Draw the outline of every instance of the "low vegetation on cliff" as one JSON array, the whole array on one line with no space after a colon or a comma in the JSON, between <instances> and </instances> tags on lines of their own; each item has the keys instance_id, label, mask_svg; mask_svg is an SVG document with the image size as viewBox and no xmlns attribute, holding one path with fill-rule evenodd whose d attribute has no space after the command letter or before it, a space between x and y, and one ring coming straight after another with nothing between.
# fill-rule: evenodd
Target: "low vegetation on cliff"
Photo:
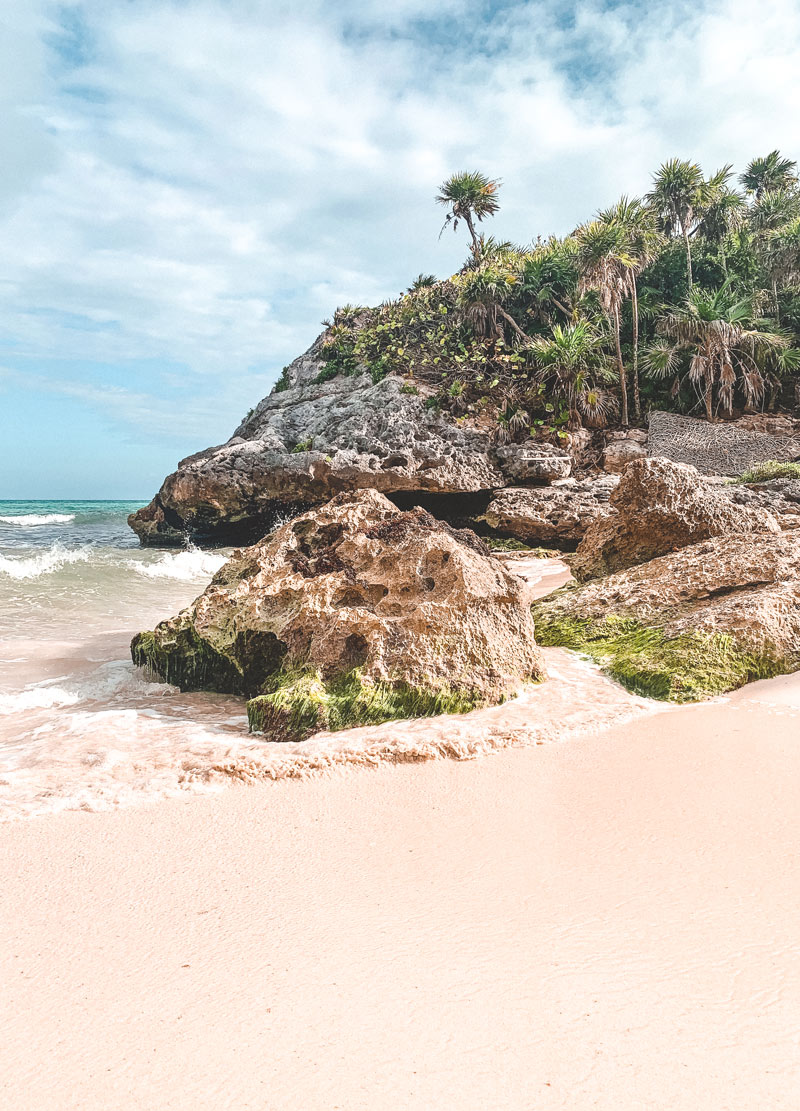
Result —
<instances>
[{"instance_id":1,"label":"low vegetation on cliff","mask_svg":"<svg viewBox=\"0 0 800 1111\"><path fill-rule=\"evenodd\" d=\"M795 162L775 152L753 160L736 181L729 164L707 177L695 163L672 158L659 169L645 198L622 198L563 238L552 236L524 246L496 240L479 229L500 208L500 183L478 172L458 173L443 184L436 199L447 209L444 230L467 227L470 253L460 271L443 281L421 274L403 295L376 308L348 305L338 308L324 336L322 380L366 369L376 381L391 373L406 378L409 387L425 386L429 406L490 426L497 442L536 436L557 441L571 428L637 421L651 405L715 419L749 408L794 405L800 382L800 196Z\"/></svg>"}]
</instances>

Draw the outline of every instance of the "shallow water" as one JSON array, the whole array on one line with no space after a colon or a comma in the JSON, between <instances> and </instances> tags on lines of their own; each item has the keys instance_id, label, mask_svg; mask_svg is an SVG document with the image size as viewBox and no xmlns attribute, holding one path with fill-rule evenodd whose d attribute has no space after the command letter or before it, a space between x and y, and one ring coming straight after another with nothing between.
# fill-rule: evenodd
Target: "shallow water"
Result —
<instances>
[{"instance_id":1,"label":"shallow water","mask_svg":"<svg viewBox=\"0 0 800 1111\"><path fill-rule=\"evenodd\" d=\"M132 635L181 609L199 594L226 558L226 552L140 550L124 519L133 506L126 503L0 503L0 821L65 809L105 809L182 792L219 790L233 779L300 777L347 765L424 760L442 756L469 758L511 745L553 742L606 726L654 708L600 676L595 668L560 650L547 651L550 681L528 689L508 704L464 716L401 722L317 736L301 744L271 744L247 733L244 699L203 693L186 694L149 678L131 665L128 647ZM559 561L515 558L508 563L544 593L563 582L569 573Z\"/></svg>"}]
</instances>

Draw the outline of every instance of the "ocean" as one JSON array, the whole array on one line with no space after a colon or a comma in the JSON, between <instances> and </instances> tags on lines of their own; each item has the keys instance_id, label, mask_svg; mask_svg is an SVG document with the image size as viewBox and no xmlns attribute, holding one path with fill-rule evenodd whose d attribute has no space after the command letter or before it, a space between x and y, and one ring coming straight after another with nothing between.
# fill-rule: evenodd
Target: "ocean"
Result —
<instances>
[{"instance_id":1,"label":"ocean","mask_svg":"<svg viewBox=\"0 0 800 1111\"><path fill-rule=\"evenodd\" d=\"M558 649L546 649L550 674L559 681L530 689L511 702L457 719L424 719L320 735L301 743L268 743L248 732L244 699L211 693L185 693L133 667L128 648L133 635L176 613L199 595L228 557L227 551L141 549L125 518L139 503L83 501L0 501L0 822L68 809L104 810L186 793L222 790L232 782L307 776L355 765L424 760L441 756L471 758L510 744L544 743L583 733L641 713L647 705L600 676L595 669ZM564 578L560 561L533 560L526 572L540 594Z\"/></svg>"}]
</instances>

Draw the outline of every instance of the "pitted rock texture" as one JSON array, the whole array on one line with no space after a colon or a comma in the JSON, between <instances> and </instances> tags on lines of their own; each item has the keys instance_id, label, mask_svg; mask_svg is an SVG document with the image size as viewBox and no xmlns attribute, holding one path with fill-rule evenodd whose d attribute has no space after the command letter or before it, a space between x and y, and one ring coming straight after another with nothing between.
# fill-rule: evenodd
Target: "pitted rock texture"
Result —
<instances>
[{"instance_id":1,"label":"pitted rock texture","mask_svg":"<svg viewBox=\"0 0 800 1111\"><path fill-rule=\"evenodd\" d=\"M736 484L725 485L724 492L734 503L747 506L758 506L768 510L774 515L783 529L800 528L800 479L784 477L748 485Z\"/></svg>"},{"instance_id":2,"label":"pitted rock texture","mask_svg":"<svg viewBox=\"0 0 800 1111\"><path fill-rule=\"evenodd\" d=\"M610 473L621 473L629 463L636 459L647 457L647 450L645 445L637 440L629 439L619 439L608 443L603 452L603 469Z\"/></svg>"},{"instance_id":3,"label":"pitted rock texture","mask_svg":"<svg viewBox=\"0 0 800 1111\"><path fill-rule=\"evenodd\" d=\"M166 480L149 506L131 515L129 523L144 544L184 543L187 533L199 540L248 540L264 534L287 505L294 508L323 503L341 491L365 488L386 492L462 493L496 489L507 484L487 433L448 419L425 407L426 394L403 392L404 381L392 375L375 384L368 375L340 376L319 384L316 379L323 367L318 343L288 367L284 376L289 388L269 394L245 420L225 444L188 456Z\"/></svg>"},{"instance_id":4,"label":"pitted rock texture","mask_svg":"<svg viewBox=\"0 0 800 1111\"><path fill-rule=\"evenodd\" d=\"M547 544L574 546L584 535L590 525L610 512L609 498L619 481L617 476L605 475L596 478L581 480L571 480L548 487L508 488L496 492L485 513L485 518L490 527L509 536L532 545Z\"/></svg>"},{"instance_id":5,"label":"pitted rock texture","mask_svg":"<svg viewBox=\"0 0 800 1111\"><path fill-rule=\"evenodd\" d=\"M507 480L515 484L531 484L544 485L569 476L572 468L572 458L562 449L549 444L530 441L524 444L509 444L497 448L496 453L502 471Z\"/></svg>"},{"instance_id":6,"label":"pitted rock texture","mask_svg":"<svg viewBox=\"0 0 800 1111\"><path fill-rule=\"evenodd\" d=\"M376 490L343 494L286 524L261 543L234 554L195 602L178 616L133 639L133 661L146 664L183 689L207 689L255 696L278 670L310 665L327 681L358 668L363 682L403 683L428 691L464 690L492 703L514 692L526 681L544 674L530 610L530 592L524 581L506 569L470 530L454 530L420 509L402 513Z\"/></svg>"},{"instance_id":7,"label":"pitted rock texture","mask_svg":"<svg viewBox=\"0 0 800 1111\"><path fill-rule=\"evenodd\" d=\"M702 475L737 476L760 463L772 460L787 462L800 457L800 431L796 423L784 418L774 418L773 422L752 417L743 418L742 422L723 422L711 424L703 420L661 411L653 411L649 418L648 454L654 457L661 457L694 466ZM760 427L781 429L776 432L751 430Z\"/></svg>"},{"instance_id":8,"label":"pitted rock texture","mask_svg":"<svg viewBox=\"0 0 800 1111\"><path fill-rule=\"evenodd\" d=\"M720 487L704 481L693 467L663 459L638 459L628 465L610 499L612 510L608 515L589 526L572 562L573 575L580 580L598 577L638 564L705 539L729 533L779 533L779 523L767 509L736 505Z\"/></svg>"},{"instance_id":9,"label":"pitted rock texture","mask_svg":"<svg viewBox=\"0 0 800 1111\"><path fill-rule=\"evenodd\" d=\"M731 534L710 539L580 586L563 589L537 603L536 610L542 620L600 621L606 618L628 617L640 624L661 629L669 638L688 633L729 633L742 648L785 661L785 669L793 670L800 666L800 535L768 531Z\"/></svg>"}]
</instances>

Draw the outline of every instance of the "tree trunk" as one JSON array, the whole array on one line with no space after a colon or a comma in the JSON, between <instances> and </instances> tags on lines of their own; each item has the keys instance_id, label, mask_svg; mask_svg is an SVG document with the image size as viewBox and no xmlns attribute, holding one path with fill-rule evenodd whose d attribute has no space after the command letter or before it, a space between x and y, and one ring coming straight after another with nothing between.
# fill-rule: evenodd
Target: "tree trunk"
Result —
<instances>
[{"instance_id":1,"label":"tree trunk","mask_svg":"<svg viewBox=\"0 0 800 1111\"><path fill-rule=\"evenodd\" d=\"M693 281L692 264L690 243L687 226L683 224L683 232L686 250L688 283L689 290L691 290L693 285Z\"/></svg>"},{"instance_id":2,"label":"tree trunk","mask_svg":"<svg viewBox=\"0 0 800 1111\"><path fill-rule=\"evenodd\" d=\"M780 326L779 306L777 286L777 279L773 277L772 284L772 291L775 314L776 322Z\"/></svg>"},{"instance_id":3,"label":"tree trunk","mask_svg":"<svg viewBox=\"0 0 800 1111\"><path fill-rule=\"evenodd\" d=\"M641 416L641 409L640 388L638 366L638 347L639 325L638 294L635 276L632 283L632 305L633 327L633 370L632 368L635 419L639 420Z\"/></svg>"},{"instance_id":4,"label":"tree trunk","mask_svg":"<svg viewBox=\"0 0 800 1111\"><path fill-rule=\"evenodd\" d=\"M628 411L628 399L626 374L621 350L620 331L620 324L619 305L614 305L613 315L616 352L622 400L621 421L623 426L627 427L629 422Z\"/></svg>"},{"instance_id":5,"label":"tree trunk","mask_svg":"<svg viewBox=\"0 0 800 1111\"><path fill-rule=\"evenodd\" d=\"M712 403L713 397L713 383L707 379L705 388L704 399L706 413L706 417L709 422L713 422L713 407Z\"/></svg>"},{"instance_id":6,"label":"tree trunk","mask_svg":"<svg viewBox=\"0 0 800 1111\"><path fill-rule=\"evenodd\" d=\"M471 214L467 212L464 217L465 221L467 224L472 240L472 249L473 257L477 260L479 252L479 240L473 223Z\"/></svg>"}]
</instances>

